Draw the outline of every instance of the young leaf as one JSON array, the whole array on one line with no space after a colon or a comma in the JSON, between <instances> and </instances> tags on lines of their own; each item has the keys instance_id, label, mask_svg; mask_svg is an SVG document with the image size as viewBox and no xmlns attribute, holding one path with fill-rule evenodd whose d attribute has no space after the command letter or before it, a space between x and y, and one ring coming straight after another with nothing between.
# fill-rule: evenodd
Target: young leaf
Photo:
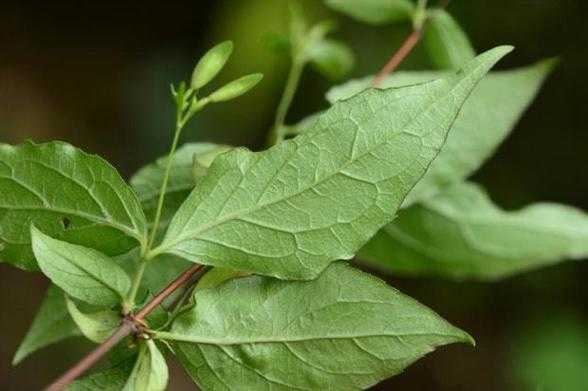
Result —
<instances>
[{"instance_id":1,"label":"young leaf","mask_svg":"<svg viewBox=\"0 0 588 391\"><path fill-rule=\"evenodd\" d=\"M162 243L151 255L169 252L196 262L242 270L289 279L310 279L315 277L333 260L351 258L361 246L385 224L391 220L406 195L421 177L438 152L455 117L471 90L493 64L509 51L511 47L501 47L481 55L460 73L431 83L399 89L371 90L335 105L316 121L316 129L263 152L254 153L244 149L237 149L219 156L172 220Z\"/></svg>"},{"instance_id":2,"label":"young leaf","mask_svg":"<svg viewBox=\"0 0 588 391\"><path fill-rule=\"evenodd\" d=\"M119 313L111 310L106 310L90 313L85 313L79 310L75 303L71 299L67 298L66 301L68 310L72 318L85 337L94 342L101 343L110 336L121 323L121 317Z\"/></svg>"},{"instance_id":3,"label":"young leaf","mask_svg":"<svg viewBox=\"0 0 588 391\"><path fill-rule=\"evenodd\" d=\"M353 68L355 61L353 53L347 45L339 41L328 39L322 39L310 46L308 55L312 65L316 68L319 73L332 80L339 80L346 76Z\"/></svg>"},{"instance_id":4,"label":"young leaf","mask_svg":"<svg viewBox=\"0 0 588 391\"><path fill-rule=\"evenodd\" d=\"M208 98L212 102L222 102L234 99L235 98L244 94L250 90L263 79L263 75L260 73L256 73L254 74L246 75L229 83L212 93Z\"/></svg>"},{"instance_id":5,"label":"young leaf","mask_svg":"<svg viewBox=\"0 0 588 391\"><path fill-rule=\"evenodd\" d=\"M182 146L175 153L163 208L160 226L166 227L173 215L195 186L195 181L193 173L194 163L198 164L200 175L203 175L214 159L221 153L228 151L232 147L208 143L190 143ZM167 156L158 159L153 163L142 168L131 179L131 184L137 193L147 217L147 221L153 222L155 215L159 193L164 176Z\"/></svg>"},{"instance_id":6,"label":"young leaf","mask_svg":"<svg viewBox=\"0 0 588 391\"><path fill-rule=\"evenodd\" d=\"M428 12L428 20L423 39L423 43L435 67L442 69L458 69L463 65L475 57L475 51L465 32L461 28L458 23L448 12L443 9L435 9Z\"/></svg>"},{"instance_id":7,"label":"young leaf","mask_svg":"<svg viewBox=\"0 0 588 391\"><path fill-rule=\"evenodd\" d=\"M377 25L381 25L399 22L409 20L412 16L415 10L414 4L409 0L325 0L325 4L335 10L343 13L362 22Z\"/></svg>"},{"instance_id":8,"label":"young leaf","mask_svg":"<svg viewBox=\"0 0 588 391\"><path fill-rule=\"evenodd\" d=\"M97 249L110 255L122 254L146 239L146 223L139 202L131 188L123 181L115 169L99 157L87 154L67 144L60 142L37 144L27 142L18 146L0 145L0 259L27 270L33 270L38 268L31 250L30 239L30 227L33 223L40 229L59 239Z\"/></svg>"},{"instance_id":9,"label":"young leaf","mask_svg":"<svg viewBox=\"0 0 588 391\"><path fill-rule=\"evenodd\" d=\"M130 288L131 283L129 278L122 268L107 256L95 250L61 241L49 237L33 226L31 227L32 247L40 267L44 274L48 276L54 284L58 286L71 296L88 303L103 306L112 306L118 304Z\"/></svg>"},{"instance_id":10,"label":"young leaf","mask_svg":"<svg viewBox=\"0 0 588 391\"><path fill-rule=\"evenodd\" d=\"M159 334L161 338L176 340L174 351L194 381L203 389L285 389L346 390L365 389L386 378L397 374L418 359L440 346L460 342L471 343L473 339L464 332L452 326L432 311L372 276L339 262L332 265L315 280L304 282L289 282L258 276L235 279L217 287L200 291L194 308L174 321L171 332Z\"/></svg>"},{"instance_id":11,"label":"young leaf","mask_svg":"<svg viewBox=\"0 0 588 391\"><path fill-rule=\"evenodd\" d=\"M423 178L409 195L404 206L429 198L448 185L460 182L476 171L492 154L513 129L521 116L537 94L543 82L554 66L554 60L546 60L528 67L508 71L492 72L481 81L463 107L450 132L444 147ZM384 87L398 87L427 81L442 77L448 73L428 72L398 72L384 82ZM361 80L353 81L333 89L327 94L327 98L332 102L347 98L369 87L373 79L369 77Z\"/></svg>"},{"instance_id":12,"label":"young leaf","mask_svg":"<svg viewBox=\"0 0 588 391\"><path fill-rule=\"evenodd\" d=\"M233 43L230 41L226 41L217 45L208 51L199 61L194 69L191 81L191 88L197 90L210 82L223 68L233 51Z\"/></svg>"},{"instance_id":13,"label":"young leaf","mask_svg":"<svg viewBox=\"0 0 588 391\"><path fill-rule=\"evenodd\" d=\"M461 184L452 187L434 198L404 210L395 221L384 229L360 252L359 257L387 270L404 275L435 275L459 279L492 280L553 264L568 259L588 258L588 214L574 208L555 204L536 204L515 212L508 212L498 209L479 187L472 184Z\"/></svg>"},{"instance_id":14,"label":"young leaf","mask_svg":"<svg viewBox=\"0 0 588 391\"><path fill-rule=\"evenodd\" d=\"M122 391L162 391L166 388L168 380L168 370L167 365L163 356L152 340L146 340L141 347L137 361L129 378Z\"/></svg>"},{"instance_id":15,"label":"young leaf","mask_svg":"<svg viewBox=\"0 0 588 391\"><path fill-rule=\"evenodd\" d=\"M80 331L69 314L66 305L64 293L55 286L50 286L30 328L14 356L12 364L15 365L19 363L32 353L40 349L70 337L81 335Z\"/></svg>"}]
</instances>

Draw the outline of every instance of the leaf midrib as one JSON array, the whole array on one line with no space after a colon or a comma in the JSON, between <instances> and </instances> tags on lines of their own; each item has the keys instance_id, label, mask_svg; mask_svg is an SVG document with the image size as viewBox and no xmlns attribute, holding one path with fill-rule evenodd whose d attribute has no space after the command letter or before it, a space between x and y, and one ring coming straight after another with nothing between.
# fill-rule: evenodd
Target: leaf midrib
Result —
<instances>
[{"instance_id":1,"label":"leaf midrib","mask_svg":"<svg viewBox=\"0 0 588 391\"><path fill-rule=\"evenodd\" d=\"M371 333L352 335L315 336L301 337L287 339L285 338L265 338L245 340L239 339L221 339L201 337L194 337L187 335L179 334L172 332L159 332L155 335L162 339L167 339L179 342L195 343L198 344L224 346L251 344L268 344L279 343L302 342L329 340L350 340L356 338L368 338L387 337L392 338L413 337L428 336L452 338L458 340L465 338L459 334L439 333L407 333L397 334Z\"/></svg>"}]
</instances>

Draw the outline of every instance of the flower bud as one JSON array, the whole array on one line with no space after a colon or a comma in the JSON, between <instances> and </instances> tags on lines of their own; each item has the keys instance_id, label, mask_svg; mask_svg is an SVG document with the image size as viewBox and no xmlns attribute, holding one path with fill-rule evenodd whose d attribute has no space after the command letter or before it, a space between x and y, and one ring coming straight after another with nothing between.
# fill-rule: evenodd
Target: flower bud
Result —
<instances>
[{"instance_id":1,"label":"flower bud","mask_svg":"<svg viewBox=\"0 0 588 391\"><path fill-rule=\"evenodd\" d=\"M235 98L247 92L257 84L264 76L260 73L255 73L240 78L230 82L213 93L207 98L214 102L221 102L230 100Z\"/></svg>"},{"instance_id":2,"label":"flower bud","mask_svg":"<svg viewBox=\"0 0 588 391\"><path fill-rule=\"evenodd\" d=\"M191 88L196 90L202 87L211 81L222 69L229 58L233 50L233 43L230 41L226 41L217 45L208 51L198 62L193 72L191 82Z\"/></svg>"}]
</instances>

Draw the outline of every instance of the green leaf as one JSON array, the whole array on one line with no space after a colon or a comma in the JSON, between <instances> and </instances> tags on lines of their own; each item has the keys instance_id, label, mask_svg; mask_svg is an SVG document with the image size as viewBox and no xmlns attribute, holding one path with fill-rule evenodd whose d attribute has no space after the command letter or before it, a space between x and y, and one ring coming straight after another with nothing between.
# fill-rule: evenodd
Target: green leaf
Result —
<instances>
[{"instance_id":1,"label":"green leaf","mask_svg":"<svg viewBox=\"0 0 588 391\"><path fill-rule=\"evenodd\" d=\"M161 244L150 256L168 252L195 262L241 270L288 279L313 279L331 262L338 259L350 259L384 224L389 223L406 195L421 177L442 146L448 130L471 90L493 64L509 51L511 47L501 47L483 54L465 68L463 72L431 83L401 89L371 90L335 105L318 119L314 130L259 153L237 149L219 156L174 217Z\"/></svg>"},{"instance_id":2,"label":"green leaf","mask_svg":"<svg viewBox=\"0 0 588 391\"><path fill-rule=\"evenodd\" d=\"M119 364L100 372L94 373L83 378L75 381L67 388L67 391L121 391L124 387L132 371L134 359L127 359Z\"/></svg>"},{"instance_id":3,"label":"green leaf","mask_svg":"<svg viewBox=\"0 0 588 391\"><path fill-rule=\"evenodd\" d=\"M409 20L412 16L415 10L414 4L409 0L325 0L325 4L331 8L347 15L362 22L377 25L381 25L394 23Z\"/></svg>"},{"instance_id":4,"label":"green leaf","mask_svg":"<svg viewBox=\"0 0 588 391\"><path fill-rule=\"evenodd\" d=\"M483 190L472 184L461 184L452 187L434 198L404 210L395 221L379 233L359 254L359 258L367 260L379 267L403 275L435 275L459 279L492 280L553 264L568 259L588 258L588 215L580 210L562 205L542 203L533 205L516 212L503 211L495 206Z\"/></svg>"},{"instance_id":5,"label":"green leaf","mask_svg":"<svg viewBox=\"0 0 588 391\"><path fill-rule=\"evenodd\" d=\"M338 80L343 78L349 74L353 67L355 62L354 54L348 46L342 42L330 39L321 39L311 46L308 56L312 65L316 68L319 73L332 80Z\"/></svg>"},{"instance_id":6,"label":"green leaf","mask_svg":"<svg viewBox=\"0 0 588 391\"><path fill-rule=\"evenodd\" d=\"M195 182L193 169L196 163L200 176L205 174L206 170L218 155L229 150L232 147L208 143L190 143L184 145L175 152L161 217L161 227L166 227L173 215L195 186ZM155 216L158 198L165 172L165 166L169 157L165 156L139 170L131 179L131 184L137 193L148 220L152 224Z\"/></svg>"},{"instance_id":7,"label":"green leaf","mask_svg":"<svg viewBox=\"0 0 588 391\"><path fill-rule=\"evenodd\" d=\"M170 333L161 333L158 337L177 341L174 350L190 375L201 388L214 390L245 389L281 389L343 390L364 389L386 378L397 374L418 359L440 346L458 342L473 343L470 336L449 324L432 311L374 277L339 262L332 265L315 280L306 282L289 282L258 276L236 279L214 288L199 291L194 309L175 320Z\"/></svg>"},{"instance_id":8,"label":"green leaf","mask_svg":"<svg viewBox=\"0 0 588 391\"><path fill-rule=\"evenodd\" d=\"M254 74L247 75L235 80L234 80L212 93L208 98L212 102L222 102L234 99L235 98L244 94L250 90L263 79L263 75L260 73L256 73Z\"/></svg>"},{"instance_id":9,"label":"green leaf","mask_svg":"<svg viewBox=\"0 0 588 391\"><path fill-rule=\"evenodd\" d=\"M67 308L72 318L79 328L84 336L93 342L100 343L107 339L118 327L121 322L121 317L118 312L107 310L90 313L85 313L79 310L74 301L66 297Z\"/></svg>"},{"instance_id":10,"label":"green leaf","mask_svg":"<svg viewBox=\"0 0 588 391\"><path fill-rule=\"evenodd\" d=\"M71 296L88 303L103 306L112 306L118 304L130 288L131 283L129 278L122 268L107 256L95 250L61 241L49 237L33 226L31 227L32 247L40 267L44 274L48 276L54 284L58 286Z\"/></svg>"},{"instance_id":11,"label":"green leaf","mask_svg":"<svg viewBox=\"0 0 588 391\"><path fill-rule=\"evenodd\" d=\"M466 63L475 57L475 51L466 34L455 19L446 11L442 9L435 9L428 11L428 20L426 28L424 32L423 43L434 66L441 69L458 69Z\"/></svg>"},{"instance_id":12,"label":"green leaf","mask_svg":"<svg viewBox=\"0 0 588 391\"><path fill-rule=\"evenodd\" d=\"M231 269L217 267L213 268L204 274L200 279L196 287L196 291L199 291L203 289L207 289L215 287L225 282L235 278L245 277L249 275L249 273Z\"/></svg>"},{"instance_id":13,"label":"green leaf","mask_svg":"<svg viewBox=\"0 0 588 391\"><path fill-rule=\"evenodd\" d=\"M163 356L152 340L146 340L141 347L137 361L129 378L122 391L162 391L166 388L168 380L168 370L167 365Z\"/></svg>"},{"instance_id":14,"label":"green leaf","mask_svg":"<svg viewBox=\"0 0 588 391\"><path fill-rule=\"evenodd\" d=\"M418 201L429 198L451 184L460 182L476 171L494 152L501 143L511 132L526 109L538 93L540 87L554 65L554 60L546 60L531 66L508 71L492 72L482 80L464 105L450 132L444 147L427 172L425 176L417 185L403 205L408 206ZM419 83L443 77L449 73L429 72L398 72L385 81L384 87L397 87ZM347 98L369 87L373 79L369 77L365 79L353 81L331 90L326 97L332 102Z\"/></svg>"},{"instance_id":15,"label":"green leaf","mask_svg":"<svg viewBox=\"0 0 588 391\"><path fill-rule=\"evenodd\" d=\"M145 271L142 282L142 286L150 292L155 293L159 292L164 289L167 285L193 264L182 258L175 256L166 254L161 256L155 261L149 264Z\"/></svg>"},{"instance_id":16,"label":"green leaf","mask_svg":"<svg viewBox=\"0 0 588 391\"><path fill-rule=\"evenodd\" d=\"M194 69L191 81L191 88L197 90L210 82L223 68L233 51L233 43L230 41L225 41L215 46L206 53L199 61Z\"/></svg>"},{"instance_id":17,"label":"green leaf","mask_svg":"<svg viewBox=\"0 0 588 391\"><path fill-rule=\"evenodd\" d=\"M144 242L146 235L146 223L139 202L131 188L123 181L115 169L99 157L87 154L67 144L60 142L37 144L29 142L16 146L0 145L0 235L0 259L27 270L34 270L38 268L31 250L30 239L30 225L34 224L45 232L59 239L97 249L110 255L122 254L137 245L137 241Z\"/></svg>"},{"instance_id":18,"label":"green leaf","mask_svg":"<svg viewBox=\"0 0 588 391\"><path fill-rule=\"evenodd\" d=\"M53 285L50 286L30 328L14 356L12 364L15 365L19 363L32 353L40 349L70 337L81 335L79 330L69 314L66 305L65 298L63 292Z\"/></svg>"}]
</instances>

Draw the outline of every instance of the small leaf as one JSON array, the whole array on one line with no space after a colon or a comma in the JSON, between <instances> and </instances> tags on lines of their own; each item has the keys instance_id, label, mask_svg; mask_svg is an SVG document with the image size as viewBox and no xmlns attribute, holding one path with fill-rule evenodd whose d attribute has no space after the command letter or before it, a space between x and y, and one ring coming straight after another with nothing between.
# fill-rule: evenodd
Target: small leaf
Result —
<instances>
[{"instance_id":1,"label":"small leaf","mask_svg":"<svg viewBox=\"0 0 588 391\"><path fill-rule=\"evenodd\" d=\"M30 328L14 356L12 364L15 365L19 363L32 353L40 349L70 337L81 335L80 331L71 317L68 312L63 292L54 285L50 286Z\"/></svg>"},{"instance_id":2,"label":"small leaf","mask_svg":"<svg viewBox=\"0 0 588 391\"><path fill-rule=\"evenodd\" d=\"M92 304L104 306L112 306L118 304L130 288L130 279L121 267L105 255L95 250L61 241L49 237L33 226L31 229L32 243L33 250L42 271L58 286L71 296Z\"/></svg>"},{"instance_id":3,"label":"small leaf","mask_svg":"<svg viewBox=\"0 0 588 391\"><path fill-rule=\"evenodd\" d=\"M181 204L185 200L196 184L193 174L193 166L196 161L201 168L208 168L217 155L230 150L230 146L207 143L187 143L177 150L174 156L160 223L160 228L165 228ZM151 224L154 219L159 195L165 172L165 167L167 163L167 156L158 159L153 163L141 168L131 179L131 184L137 193L148 220ZM202 170L203 175L206 170Z\"/></svg>"},{"instance_id":4,"label":"small leaf","mask_svg":"<svg viewBox=\"0 0 588 391\"><path fill-rule=\"evenodd\" d=\"M574 208L555 204L535 204L515 212L508 212L498 209L480 188L472 184L461 184L451 187L436 197L404 210L395 221L383 230L360 252L359 257L377 266L401 275L434 275L458 279L492 280L557 263L567 259L579 259L588 258L588 214Z\"/></svg>"},{"instance_id":5,"label":"small leaf","mask_svg":"<svg viewBox=\"0 0 588 391\"><path fill-rule=\"evenodd\" d=\"M118 312L107 310L90 313L85 313L79 310L74 301L66 297L67 308L72 318L85 337L94 342L101 343L111 335L121 323L121 317Z\"/></svg>"},{"instance_id":6,"label":"small leaf","mask_svg":"<svg viewBox=\"0 0 588 391\"><path fill-rule=\"evenodd\" d=\"M428 12L428 20L423 39L424 45L434 65L440 69L458 69L463 65L475 57L475 51L465 32L461 28L456 20L446 11L442 9L435 9Z\"/></svg>"},{"instance_id":7,"label":"small leaf","mask_svg":"<svg viewBox=\"0 0 588 391\"><path fill-rule=\"evenodd\" d=\"M325 4L335 10L343 13L362 22L377 25L389 24L409 20L412 16L415 10L414 4L409 0L325 0Z\"/></svg>"},{"instance_id":8,"label":"small leaf","mask_svg":"<svg viewBox=\"0 0 588 391\"><path fill-rule=\"evenodd\" d=\"M388 377L398 374L415 361L440 346L459 342L472 343L471 336L452 326L429 309L370 275L339 262L332 265L315 280L304 282L288 282L257 276L235 279L214 288L200 291L194 307L175 321L170 333L161 333L158 337L177 341L174 350L183 365L195 382L204 389L274 389L345 390L365 389Z\"/></svg>"},{"instance_id":9,"label":"small leaf","mask_svg":"<svg viewBox=\"0 0 588 391\"><path fill-rule=\"evenodd\" d=\"M122 179L116 170L100 157L87 154L65 143L57 142L38 144L27 142L17 146L0 144L0 242L3 247L0 251L0 261L5 261L27 270L38 270L30 245L30 225L35 224L38 228L59 239L93 248L110 255L122 254L146 240L146 222L138 200L132 190Z\"/></svg>"},{"instance_id":10,"label":"small leaf","mask_svg":"<svg viewBox=\"0 0 588 391\"><path fill-rule=\"evenodd\" d=\"M483 54L465 68L463 72L435 82L401 89L370 90L347 101L336 104L316 121L316 129L262 152L254 153L242 148L233 150L218 157L174 217L159 248L154 249L152 255L171 253L195 262L289 279L313 279L331 262L338 259L349 259L385 224L392 220L397 209L439 151L454 119L469 93L490 67L512 48L502 47Z\"/></svg>"},{"instance_id":11,"label":"small leaf","mask_svg":"<svg viewBox=\"0 0 588 391\"><path fill-rule=\"evenodd\" d=\"M249 74L251 75L244 76L229 83L214 92L208 97L211 102L222 102L226 101L231 100L239 96L244 94L250 90L263 79L263 75L259 73Z\"/></svg>"},{"instance_id":12,"label":"small leaf","mask_svg":"<svg viewBox=\"0 0 588 391\"><path fill-rule=\"evenodd\" d=\"M310 50L309 57L312 65L324 76L332 80L337 80L343 78L350 73L354 65L355 61L353 53L347 45L341 42L329 39L322 39L313 44Z\"/></svg>"},{"instance_id":13,"label":"small leaf","mask_svg":"<svg viewBox=\"0 0 588 391\"><path fill-rule=\"evenodd\" d=\"M226 41L217 45L208 51L198 62L193 72L191 82L191 88L197 90L210 82L223 68L233 51L233 43L230 41Z\"/></svg>"},{"instance_id":14,"label":"small leaf","mask_svg":"<svg viewBox=\"0 0 588 391\"><path fill-rule=\"evenodd\" d=\"M163 356L152 340L147 340L142 344L138 359L128 380L122 391L162 391L166 389L168 378L168 370L167 365Z\"/></svg>"},{"instance_id":15,"label":"small leaf","mask_svg":"<svg viewBox=\"0 0 588 391\"><path fill-rule=\"evenodd\" d=\"M446 186L460 182L476 171L494 152L499 145L511 132L526 109L536 96L543 82L556 63L552 60L546 60L527 67L506 71L492 72L481 81L463 107L450 132L444 147L427 172L425 176L415 187L403 205L408 206L416 202L433 196ZM449 73L443 72L397 72L384 82L383 86L387 88L417 84L443 77ZM330 90L326 97L332 102L348 98L369 87L374 77L369 77L364 79L352 81Z\"/></svg>"}]
</instances>

